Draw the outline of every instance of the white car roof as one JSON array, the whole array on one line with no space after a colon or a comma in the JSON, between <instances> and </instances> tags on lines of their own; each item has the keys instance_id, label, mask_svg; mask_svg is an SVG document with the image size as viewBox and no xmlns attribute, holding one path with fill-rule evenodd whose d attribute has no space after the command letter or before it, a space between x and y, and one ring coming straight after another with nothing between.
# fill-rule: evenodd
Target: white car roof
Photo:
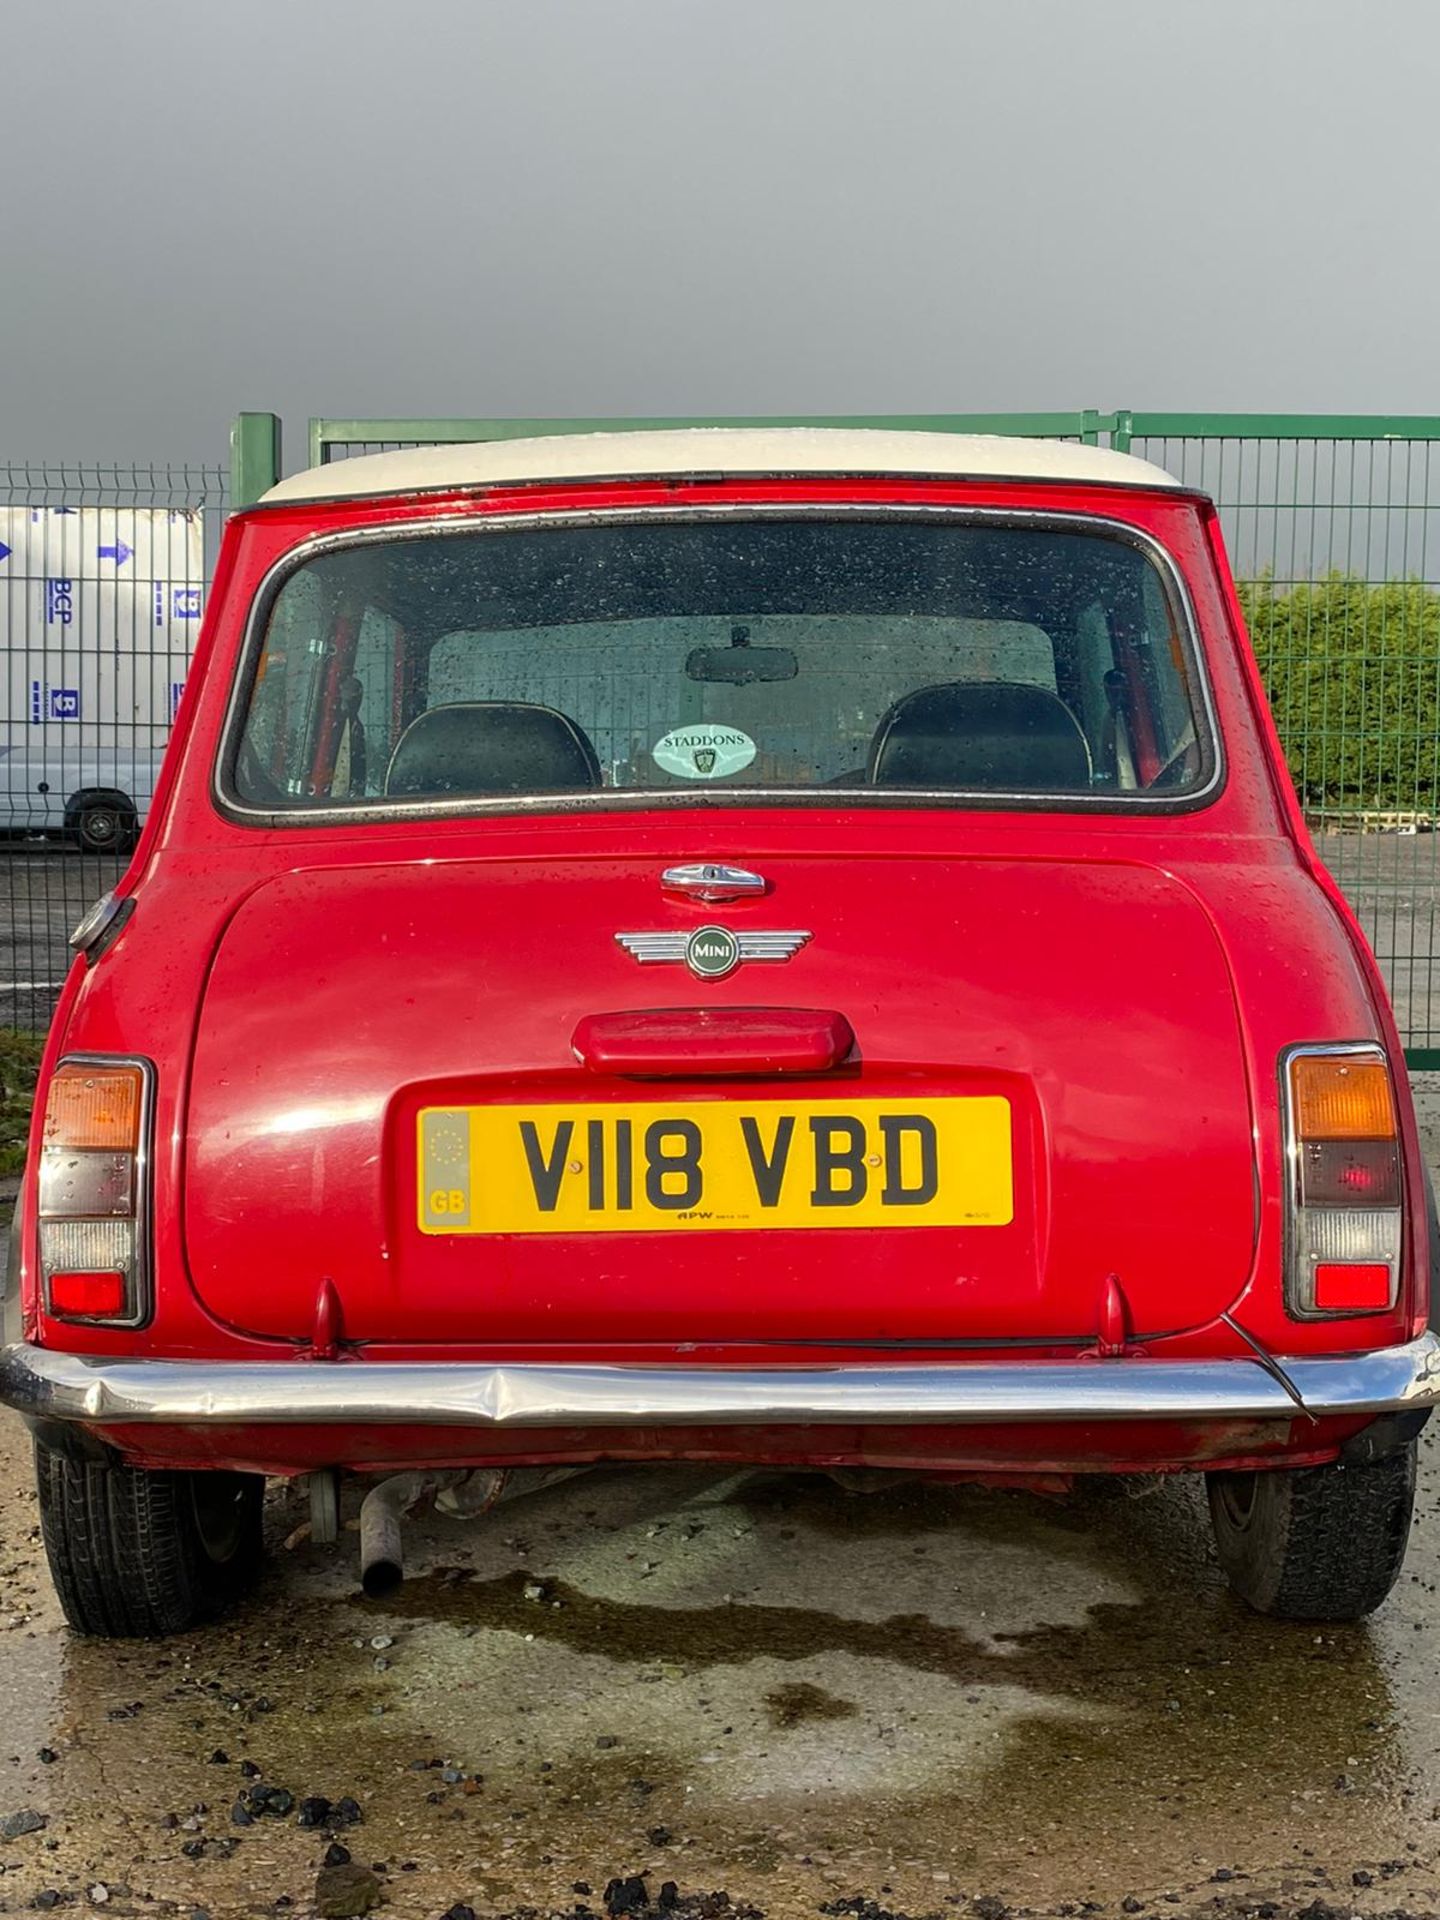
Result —
<instances>
[{"instance_id":1,"label":"white car roof","mask_svg":"<svg viewBox=\"0 0 1440 1920\"><path fill-rule=\"evenodd\" d=\"M763 475L900 475L1095 482L1151 488L1178 488L1183 484L1158 466L1127 454L1070 442L930 431L808 427L754 428L707 427L665 430L619 431L439 445L342 459L284 479L262 497L268 503L490 486L508 483L691 474Z\"/></svg>"}]
</instances>

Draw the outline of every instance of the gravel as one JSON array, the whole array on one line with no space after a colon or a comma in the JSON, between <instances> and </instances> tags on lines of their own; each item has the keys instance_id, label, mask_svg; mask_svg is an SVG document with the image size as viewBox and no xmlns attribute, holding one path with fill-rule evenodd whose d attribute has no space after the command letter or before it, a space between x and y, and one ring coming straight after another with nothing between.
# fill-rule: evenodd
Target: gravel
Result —
<instances>
[{"instance_id":1,"label":"gravel","mask_svg":"<svg viewBox=\"0 0 1440 1920\"><path fill-rule=\"evenodd\" d=\"M0 1820L0 1840L10 1841L26 1835L42 1831L48 1824L48 1816L30 1809L22 1809Z\"/></svg>"},{"instance_id":2,"label":"gravel","mask_svg":"<svg viewBox=\"0 0 1440 1920\"><path fill-rule=\"evenodd\" d=\"M322 1920L349 1920L368 1913L382 1902L384 1892L379 1876L371 1869L353 1862L331 1866L323 1866L317 1875L314 1897L315 1910Z\"/></svg>"}]
</instances>

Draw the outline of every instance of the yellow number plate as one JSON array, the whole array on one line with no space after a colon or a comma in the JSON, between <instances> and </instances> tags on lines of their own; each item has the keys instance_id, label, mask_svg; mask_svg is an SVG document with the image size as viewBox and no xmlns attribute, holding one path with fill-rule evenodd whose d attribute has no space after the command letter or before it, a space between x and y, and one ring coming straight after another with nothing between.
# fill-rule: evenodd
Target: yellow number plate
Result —
<instances>
[{"instance_id":1,"label":"yellow number plate","mask_svg":"<svg viewBox=\"0 0 1440 1920\"><path fill-rule=\"evenodd\" d=\"M427 1234L500 1234L834 1227L1002 1226L1014 1217L1010 1107L1002 1097L972 1096L905 1101L660 1103L432 1108L419 1114L419 1226Z\"/></svg>"}]
</instances>

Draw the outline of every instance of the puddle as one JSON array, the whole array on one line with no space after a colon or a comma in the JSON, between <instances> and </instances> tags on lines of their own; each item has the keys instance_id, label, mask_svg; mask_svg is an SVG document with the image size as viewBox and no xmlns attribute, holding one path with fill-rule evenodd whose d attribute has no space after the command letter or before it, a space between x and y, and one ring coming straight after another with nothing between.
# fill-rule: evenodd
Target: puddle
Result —
<instances>
[{"instance_id":1,"label":"puddle","mask_svg":"<svg viewBox=\"0 0 1440 1920\"><path fill-rule=\"evenodd\" d=\"M227 1916L308 1899L325 1838L287 1821L230 1824L245 1761L296 1795L355 1796L365 1823L339 1837L365 1862L386 1862L387 1912L432 1920L450 1904L572 1903L571 1884L631 1872L729 1890L778 1915L857 1894L923 1914L986 1892L1034 1905L1206 1886L1217 1867L1274 1879L1399 1859L1409 1905L1428 1866L1439 1787L1434 1549L1423 1521L1409 1581L1376 1628L1317 1632L1256 1621L1223 1592L1193 1490L1177 1484L1140 1501L1111 1485L1082 1487L1069 1501L914 1485L850 1496L821 1478L658 1469L591 1474L463 1528L431 1517L410 1530L411 1579L385 1604L363 1603L354 1587L353 1551L277 1550L259 1591L236 1618L184 1641L135 1646L74 1642L61 1631L33 1543L26 1448L9 1424L0 1428L0 1626L0 1698L0 1816L30 1806L50 1817L45 1832L0 1847L0 1911L22 1906L43 1886L82 1888L100 1877ZM296 1496L274 1492L268 1526L277 1549L302 1513Z\"/></svg>"}]
</instances>

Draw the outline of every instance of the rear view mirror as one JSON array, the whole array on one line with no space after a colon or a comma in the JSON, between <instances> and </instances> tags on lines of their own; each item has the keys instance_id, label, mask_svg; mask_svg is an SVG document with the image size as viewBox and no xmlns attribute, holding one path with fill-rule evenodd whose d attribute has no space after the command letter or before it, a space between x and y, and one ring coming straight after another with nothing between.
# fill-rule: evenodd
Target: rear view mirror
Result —
<instances>
[{"instance_id":1,"label":"rear view mirror","mask_svg":"<svg viewBox=\"0 0 1440 1920\"><path fill-rule=\"evenodd\" d=\"M790 648L752 647L749 642L749 628L737 625L732 630L730 647L701 647L690 651L686 663L686 676L695 681L739 685L782 681L796 678L799 662Z\"/></svg>"}]
</instances>

